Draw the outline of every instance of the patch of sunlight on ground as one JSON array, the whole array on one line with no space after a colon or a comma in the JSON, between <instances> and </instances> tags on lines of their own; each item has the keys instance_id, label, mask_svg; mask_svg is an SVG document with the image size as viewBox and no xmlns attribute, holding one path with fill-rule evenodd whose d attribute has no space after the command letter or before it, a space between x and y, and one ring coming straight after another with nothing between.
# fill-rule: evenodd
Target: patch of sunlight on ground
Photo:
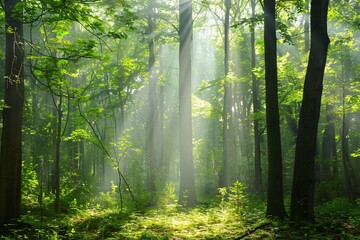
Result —
<instances>
[{"instance_id":1,"label":"patch of sunlight on ground","mask_svg":"<svg viewBox=\"0 0 360 240\"><path fill-rule=\"evenodd\" d=\"M152 238L156 236L165 238L176 239L231 239L245 232L244 224L241 221L239 216L234 213L215 208L206 210L197 209L187 210L183 212L166 213L154 210L147 214L142 216L132 215L133 220L132 220L125 224L123 230L120 234L127 239L136 239L144 237Z\"/></svg>"}]
</instances>

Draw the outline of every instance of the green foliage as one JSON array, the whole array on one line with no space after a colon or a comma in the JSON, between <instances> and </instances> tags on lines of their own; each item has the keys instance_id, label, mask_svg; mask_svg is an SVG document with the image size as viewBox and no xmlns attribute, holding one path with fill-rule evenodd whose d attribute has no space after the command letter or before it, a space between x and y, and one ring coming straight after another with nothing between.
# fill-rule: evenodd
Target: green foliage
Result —
<instances>
[{"instance_id":1,"label":"green foliage","mask_svg":"<svg viewBox=\"0 0 360 240\"><path fill-rule=\"evenodd\" d=\"M91 208L68 215L55 215L47 213L41 216L37 214L29 212L23 216L19 222L6 226L6 232L0 232L2 239L233 239L240 237L248 239L356 239L359 233L359 214L358 205L351 203L345 199L338 199L330 203L317 208L316 210L322 213L315 224L304 224L295 227L290 221L267 221L262 211L265 203L251 199L251 209L247 210L242 218L232 212L216 206L200 207L184 211L170 212L154 210L149 210L142 214L134 212L120 212L114 209L101 209ZM334 211L328 218L323 211L329 212Z\"/></svg>"},{"instance_id":2,"label":"green foliage","mask_svg":"<svg viewBox=\"0 0 360 240\"><path fill-rule=\"evenodd\" d=\"M315 193L315 204L320 205L337 198L345 195L344 189L345 190L343 179L336 178L334 179L330 179L322 181L316 186Z\"/></svg>"},{"instance_id":3,"label":"green foliage","mask_svg":"<svg viewBox=\"0 0 360 240\"><path fill-rule=\"evenodd\" d=\"M246 195L245 197L244 191L246 187L241 183L238 181L236 181L233 186L221 188L219 188L220 204L221 209L231 211L239 215L240 215L246 212L247 208Z\"/></svg>"},{"instance_id":4,"label":"green foliage","mask_svg":"<svg viewBox=\"0 0 360 240\"><path fill-rule=\"evenodd\" d=\"M315 209L322 215L330 215L334 217L337 216L337 217L342 216L347 216L351 215L355 216L360 217L360 209L359 209L357 204L344 197L338 197L319 206Z\"/></svg>"},{"instance_id":5,"label":"green foliage","mask_svg":"<svg viewBox=\"0 0 360 240\"><path fill-rule=\"evenodd\" d=\"M359 205L353 202L346 198L340 197L341 198L336 198L319 206L315 210L319 217L318 228L330 233L334 236L339 236L336 238L349 239L356 239L356 236L360 233L356 230L360 225L360 210Z\"/></svg>"},{"instance_id":6,"label":"green foliage","mask_svg":"<svg viewBox=\"0 0 360 240\"><path fill-rule=\"evenodd\" d=\"M20 221L31 224L20 230L14 227L8 239L233 239L246 232L249 239L291 239L326 239L326 232L334 233L332 237L350 239L359 227L358 212L360 201L355 205L337 197L344 194L341 180L324 181L317 186L316 199L319 224L315 226L305 225L299 232L286 223L278 222L249 233L264 222L264 202L254 204L245 193L245 185L239 182L230 187L219 189L220 204L185 210L178 207L175 183L178 168L176 126L178 120L177 83L178 77L177 54L177 1L154 1L154 31L150 36L146 34L149 6L141 1L134 1L134 11L124 1L78 0L70 1L48 0L28 0L16 6L17 12L24 12L26 51L29 81L25 83L27 92L24 133L24 154L26 161L23 167L23 204L35 210L24 215ZM261 130L265 119L264 109L252 114L251 73L256 75L260 102L264 103L264 52L261 4L257 4L257 13L254 19L249 17L249 6L247 1L233 1L231 38L231 75L227 78L223 77L222 0L194 2L194 8L197 13L194 23L194 46L197 50L194 56L194 92L193 101L194 158L198 196L208 202L214 201L222 159L222 139L221 135L224 82L234 84L233 104L236 150L241 157L230 167L244 183L252 182L252 146L252 120L259 120ZM278 70L281 117L282 125L286 124L285 116L296 120L302 93L302 85L307 54L303 53L303 28L300 13L305 12L304 1L277 1L279 44ZM341 98L339 91L342 86L343 59L350 57L354 76L350 78L349 95L345 97L348 112L357 113L360 105L358 94L357 74L360 70L357 60L358 45L353 27L359 27L357 11L349 11L357 1L335 1L329 12L331 18L329 23L335 30L330 31L333 44L330 50L325 89L326 101L338 109ZM144 160L144 127L147 121L148 40L155 38L156 74L159 78L156 92L158 107L163 103L164 125L160 127L165 137L162 167L159 171L164 175L159 182L157 209L147 209L150 198L146 188L147 164ZM57 129L56 111L59 104L60 95L62 99L61 190L61 205L67 216L46 212L52 205L54 198L51 188L54 165L54 135ZM138 202L132 202L123 181L111 182L111 187L93 196L98 184L109 185L110 180L118 178L123 172ZM289 181L283 183L289 187L294 149L291 139L285 149L287 160L284 167L284 174ZM250 62L250 28L255 28L256 67L252 69ZM74 166L73 161L80 162L79 143L83 143L83 169ZM360 155L354 138L352 158ZM144 214L129 212L136 204ZM119 212L122 196L125 204L124 212ZM41 216L36 212L41 198L41 205ZM2 24L6 14L2 11L0 17ZM109 151L109 158L104 158L104 150ZM0 108L9 107L0 100ZM290 137L284 126L283 136ZM325 225L335 226L335 232ZM217 27L205 25L206 21ZM4 52L0 50L3 59Z\"/></svg>"},{"instance_id":7,"label":"green foliage","mask_svg":"<svg viewBox=\"0 0 360 240\"><path fill-rule=\"evenodd\" d=\"M231 208L232 208L237 212L243 211L246 206L246 196L244 195L244 191L246 188L243 184L238 181L236 181L233 186L230 186L229 189L228 200Z\"/></svg>"},{"instance_id":8,"label":"green foliage","mask_svg":"<svg viewBox=\"0 0 360 240\"><path fill-rule=\"evenodd\" d=\"M63 140L66 141L79 142L85 139L89 139L90 138L90 134L84 129L75 129L70 135L70 136L64 138Z\"/></svg>"},{"instance_id":9,"label":"green foliage","mask_svg":"<svg viewBox=\"0 0 360 240\"><path fill-rule=\"evenodd\" d=\"M353 239L354 234L356 234L355 223L353 220L342 219L343 223L334 218L330 219L320 218L315 226L305 224L300 227L294 227L287 222L274 222L270 223L264 220L264 216L259 212L257 216L253 216L250 223L248 218L241 220L234 214L230 215L219 208L197 208L184 212L173 212L169 213L154 211L148 211L145 215L135 214L121 214L113 210L100 211L88 210L70 218L60 217L56 220L49 221L49 225L43 228L42 232L46 232L47 236L56 235L60 237L71 234L75 238L92 238L101 236L109 238L142 239L146 237L153 239L166 239L170 238L195 239L233 239L244 234L249 234L247 239L262 239L266 238L299 239L305 238L318 239L327 239L336 236L342 236L349 239ZM28 221L37 222L37 219L29 218ZM254 229L258 230L248 233ZM343 228L347 224L348 228Z\"/></svg>"},{"instance_id":10,"label":"green foliage","mask_svg":"<svg viewBox=\"0 0 360 240\"><path fill-rule=\"evenodd\" d=\"M23 162L22 165L22 204L26 205L27 206L37 206L38 204L38 199L39 191L37 175L35 169L35 167L32 162Z\"/></svg>"},{"instance_id":11,"label":"green foliage","mask_svg":"<svg viewBox=\"0 0 360 240\"><path fill-rule=\"evenodd\" d=\"M195 117L210 118L212 111L212 107L210 103L197 97L196 95L193 95L192 100L192 107L193 111L192 112L192 116Z\"/></svg>"},{"instance_id":12,"label":"green foliage","mask_svg":"<svg viewBox=\"0 0 360 240\"><path fill-rule=\"evenodd\" d=\"M91 197L93 190L93 186L91 185L91 181L89 181L83 176L75 172L68 171L63 174L61 181L61 207L69 211L76 211L80 209L86 208L90 203L89 195Z\"/></svg>"},{"instance_id":13,"label":"green foliage","mask_svg":"<svg viewBox=\"0 0 360 240\"><path fill-rule=\"evenodd\" d=\"M168 182L167 184L166 182L165 188L162 189L159 195L159 199L158 199L157 203L160 209L162 209L169 213L172 212L176 211L178 207L178 198L176 194L176 188L174 183L170 182Z\"/></svg>"},{"instance_id":14,"label":"green foliage","mask_svg":"<svg viewBox=\"0 0 360 240\"><path fill-rule=\"evenodd\" d=\"M119 209L120 207L119 196L118 191L118 187L112 180L111 185L111 191L104 192L100 192L98 196L97 196L93 199L92 204L93 205L98 209Z\"/></svg>"}]
</instances>

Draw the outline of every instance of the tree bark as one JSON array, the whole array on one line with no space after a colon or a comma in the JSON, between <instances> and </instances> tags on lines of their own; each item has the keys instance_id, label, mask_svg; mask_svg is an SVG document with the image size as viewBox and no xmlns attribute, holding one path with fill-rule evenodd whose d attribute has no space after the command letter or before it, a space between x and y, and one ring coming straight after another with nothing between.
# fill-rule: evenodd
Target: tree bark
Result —
<instances>
[{"instance_id":1,"label":"tree bark","mask_svg":"<svg viewBox=\"0 0 360 240\"><path fill-rule=\"evenodd\" d=\"M149 0L148 3L149 12L147 21L148 25L147 34L148 38L149 54L148 71L149 69L149 84L148 91L149 107L147 125L146 153L147 162L148 166L147 171L147 181L148 189L151 196L151 200L154 204L156 201L156 164L157 160L156 151L156 136L157 116L158 112L157 110L156 89L156 85L157 81L156 76L156 69L155 63L156 59L155 54L155 44L154 33L155 25L153 13L153 1Z\"/></svg>"},{"instance_id":2,"label":"tree bark","mask_svg":"<svg viewBox=\"0 0 360 240\"><path fill-rule=\"evenodd\" d=\"M232 91L231 84L227 78L229 71L229 28L230 11L231 5L231 0L225 0L225 13L224 36L224 67L225 81L224 86L223 119L223 157L222 170L220 176L220 187L227 187L229 184L229 169L230 149L231 139L230 134L231 128L230 130L231 122L231 99Z\"/></svg>"},{"instance_id":3,"label":"tree bark","mask_svg":"<svg viewBox=\"0 0 360 240\"><path fill-rule=\"evenodd\" d=\"M255 144L254 152L255 174L255 192L259 195L263 195L262 182L261 156L260 134L259 125L259 121L256 115L260 110L260 102L258 96L258 91L257 80L255 75L252 71L252 88L253 108L253 112L255 116L253 129L254 131L254 146ZM255 23L254 21L251 27L251 66L253 70L256 66L255 39ZM252 18L255 22L255 8L256 4L255 0L251 0Z\"/></svg>"},{"instance_id":4,"label":"tree bark","mask_svg":"<svg viewBox=\"0 0 360 240\"><path fill-rule=\"evenodd\" d=\"M330 42L327 32L327 15L329 0L312 0L311 5L311 14L310 18L311 24L311 40L310 53L304 86L302 104L300 112L299 124L296 143L294 172L291 199L291 219L294 221L314 221L314 196L315 174L315 160L317 136L318 124L320 113L321 99L323 87L323 79L326 62L328 46Z\"/></svg>"},{"instance_id":5,"label":"tree bark","mask_svg":"<svg viewBox=\"0 0 360 240\"><path fill-rule=\"evenodd\" d=\"M348 196L350 200L355 200L360 197L360 191L354 171L351 163L349 145L350 123L350 119L346 111L346 96L349 94L346 87L350 85L350 73L349 69L351 64L351 61L347 53L343 65L343 87L342 92L343 90L342 103L342 132L341 141L342 157L344 168L344 172L346 187L346 191Z\"/></svg>"},{"instance_id":6,"label":"tree bark","mask_svg":"<svg viewBox=\"0 0 360 240\"><path fill-rule=\"evenodd\" d=\"M360 197L360 189L350 160L349 143L349 135L350 131L349 124L349 120L344 111L343 113L342 134L341 144L342 148L342 156L344 168L344 172L346 187L346 191L349 199L354 200L355 200Z\"/></svg>"},{"instance_id":7,"label":"tree bark","mask_svg":"<svg viewBox=\"0 0 360 240\"><path fill-rule=\"evenodd\" d=\"M192 0L180 0L179 5L179 14L180 18L179 33L180 38L179 59L179 67L180 65L179 74L179 140L180 162L180 186L179 203L190 207L196 205L195 186L194 165L193 161L192 128L192 116L191 99L192 93L191 89L192 69L192 23Z\"/></svg>"},{"instance_id":8,"label":"tree bark","mask_svg":"<svg viewBox=\"0 0 360 240\"><path fill-rule=\"evenodd\" d=\"M20 2L19 0L5 0L6 41L5 64L5 98L4 100L5 106L3 110L3 123L1 143L0 168L0 225L7 223L11 220L20 216L21 188L22 145L21 142L22 137L21 133L22 127L23 108L24 98L24 72L23 63L24 59L23 44L23 25L19 17L13 13L16 4Z\"/></svg>"},{"instance_id":9,"label":"tree bark","mask_svg":"<svg viewBox=\"0 0 360 240\"><path fill-rule=\"evenodd\" d=\"M278 99L277 56L276 34L275 21L275 0L264 0L265 20L264 38L265 46L265 71L266 93L266 113L267 135L268 157L268 178L267 201L267 206L266 215L276 217L283 219L286 215L286 214L283 202L283 189L282 156L281 141L280 136L279 113Z\"/></svg>"},{"instance_id":10,"label":"tree bark","mask_svg":"<svg viewBox=\"0 0 360 240\"><path fill-rule=\"evenodd\" d=\"M59 102L57 106L55 100L54 101L54 105L56 108L57 116L57 120L55 148L55 159L54 180L54 184L55 200L54 204L55 212L59 212L60 208L60 162L61 152L60 154L61 146L61 135L63 111L62 108L62 100L63 96L61 94L59 97Z\"/></svg>"},{"instance_id":11,"label":"tree bark","mask_svg":"<svg viewBox=\"0 0 360 240\"><path fill-rule=\"evenodd\" d=\"M304 47L305 53L308 53L310 49L310 34L309 27L310 29L309 18L309 12L308 14L309 8L309 0L305 0L305 13L303 14L304 20Z\"/></svg>"}]
</instances>

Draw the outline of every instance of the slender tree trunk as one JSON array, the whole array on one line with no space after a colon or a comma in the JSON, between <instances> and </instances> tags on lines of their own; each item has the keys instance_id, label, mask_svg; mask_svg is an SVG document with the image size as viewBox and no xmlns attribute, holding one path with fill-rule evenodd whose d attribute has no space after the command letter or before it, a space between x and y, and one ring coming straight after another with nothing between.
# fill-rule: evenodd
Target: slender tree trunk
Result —
<instances>
[{"instance_id":1,"label":"slender tree trunk","mask_svg":"<svg viewBox=\"0 0 360 240\"><path fill-rule=\"evenodd\" d=\"M255 116L253 130L254 128L254 152L255 174L255 190L256 194L263 195L262 182L261 156L260 134L259 127L259 121L255 115L260 111L260 102L258 96L258 91L257 80L255 75L252 71L252 89L253 107L253 111ZM255 22L252 23L251 30L251 64L253 70L256 66L255 39ZM256 4L255 0L251 0L252 19L255 19L255 8Z\"/></svg>"},{"instance_id":2,"label":"slender tree trunk","mask_svg":"<svg viewBox=\"0 0 360 240\"><path fill-rule=\"evenodd\" d=\"M309 19L309 15L308 10L309 12L309 0L305 0L305 13L303 14L304 20L304 41L305 53L308 53L310 50L310 28Z\"/></svg>"},{"instance_id":3,"label":"slender tree trunk","mask_svg":"<svg viewBox=\"0 0 360 240\"><path fill-rule=\"evenodd\" d=\"M153 1L149 0L148 5L149 11L147 23L148 22L147 36L148 34L149 58L148 66L149 74L149 86L148 90L149 102L149 106L147 127L146 156L148 165L147 174L147 181L148 189L151 195L151 201L154 203L156 200L156 157L156 134L157 118L158 110L157 112L156 90L156 86L157 78L156 80L155 51L155 40L153 35L154 33L155 25L153 13Z\"/></svg>"},{"instance_id":4,"label":"slender tree trunk","mask_svg":"<svg viewBox=\"0 0 360 240\"><path fill-rule=\"evenodd\" d=\"M224 69L225 77L224 90L223 123L223 158L222 169L220 177L220 187L227 187L229 184L229 167L230 151L231 139L230 134L231 128L230 130L231 122L231 99L232 91L231 84L227 78L229 71L229 21L231 4L231 0L225 0L225 19L224 30L225 34L224 41Z\"/></svg>"},{"instance_id":5,"label":"slender tree trunk","mask_svg":"<svg viewBox=\"0 0 360 240\"><path fill-rule=\"evenodd\" d=\"M3 124L1 140L0 171L0 225L8 222L12 219L20 217L21 189L21 177L22 155L21 134L24 98L24 76L23 61L24 57L23 48L23 26L21 22L17 20L18 16L12 13L16 4L20 2L19 0L5 0L6 41L5 62L5 96L4 103L6 107L3 110Z\"/></svg>"},{"instance_id":6,"label":"slender tree trunk","mask_svg":"<svg viewBox=\"0 0 360 240\"><path fill-rule=\"evenodd\" d=\"M100 154L101 158L101 174L99 174L102 186L103 187L105 187L106 179L106 166L105 161L107 157L105 152L103 151L102 150ZM106 144L107 136L106 132L107 126L108 123L106 118L105 117L104 123L104 127L102 131L101 137L101 141L105 144Z\"/></svg>"},{"instance_id":7,"label":"slender tree trunk","mask_svg":"<svg viewBox=\"0 0 360 240\"><path fill-rule=\"evenodd\" d=\"M92 164L92 176L95 177L96 177L97 171L96 166L98 165L96 164L97 156L96 146L94 143L93 147L93 151Z\"/></svg>"},{"instance_id":8,"label":"slender tree trunk","mask_svg":"<svg viewBox=\"0 0 360 240\"><path fill-rule=\"evenodd\" d=\"M62 111L62 95L60 95L59 99L59 103L56 110L57 110L57 124L56 133L55 160L54 182L55 200L54 204L55 210L55 212L59 212L60 208L60 158L61 152L60 154L61 140L61 134L62 116L63 112Z\"/></svg>"},{"instance_id":9,"label":"slender tree trunk","mask_svg":"<svg viewBox=\"0 0 360 240\"><path fill-rule=\"evenodd\" d=\"M157 154L157 169L160 169L162 175L161 176L164 181L162 181L162 186L160 187L165 187L165 184L167 177L168 172L167 169L164 156L164 148L165 150L164 143L165 145L164 136L164 107L165 109L164 102L164 86L160 86L159 89L159 100L158 119L159 117L158 124L158 132L157 136L158 150L156 156Z\"/></svg>"},{"instance_id":10,"label":"slender tree trunk","mask_svg":"<svg viewBox=\"0 0 360 240\"><path fill-rule=\"evenodd\" d=\"M192 116L191 99L192 93L191 89L192 69L192 0L180 0L179 5L180 22L179 31L180 38L179 59L179 106L179 136L180 168L180 186L179 203L189 207L196 205L195 186L194 166L193 159L193 155L192 151L193 147L192 142Z\"/></svg>"},{"instance_id":11,"label":"slender tree trunk","mask_svg":"<svg viewBox=\"0 0 360 240\"><path fill-rule=\"evenodd\" d=\"M346 116L345 112L343 112L342 135L341 146L342 144L342 156L344 168L345 181L346 185L346 191L348 196L350 200L355 200L360 197L360 189L350 160L349 145L349 134L350 130L349 125L349 121L348 116Z\"/></svg>"},{"instance_id":12,"label":"slender tree trunk","mask_svg":"<svg viewBox=\"0 0 360 240\"><path fill-rule=\"evenodd\" d=\"M350 85L350 73L349 68L351 63L347 55L343 65L343 87L342 92L343 90L342 105L342 132L341 141L342 153L342 157L344 168L344 173L346 186L347 194L350 199L354 200L360 197L360 189L351 163L349 147L350 121L349 117L346 113L346 97L348 93L346 87Z\"/></svg>"},{"instance_id":13,"label":"slender tree trunk","mask_svg":"<svg viewBox=\"0 0 360 240\"><path fill-rule=\"evenodd\" d=\"M89 165L85 163L85 144L83 139L81 140L80 140L79 144L78 148L79 146L79 153L80 169L82 173L82 175L87 175L89 171L87 170L91 169L87 166Z\"/></svg>"},{"instance_id":14,"label":"slender tree trunk","mask_svg":"<svg viewBox=\"0 0 360 240\"><path fill-rule=\"evenodd\" d=\"M264 0L265 16L265 30L264 34L265 48L265 71L266 93L266 113L267 135L268 157L268 178L267 201L267 207L266 214L269 216L277 217L281 219L285 217L286 214L283 202L283 184L282 161L282 155L280 134L279 115L278 97L277 58L276 32L275 19L275 0Z\"/></svg>"},{"instance_id":15,"label":"slender tree trunk","mask_svg":"<svg viewBox=\"0 0 360 240\"><path fill-rule=\"evenodd\" d=\"M295 161L291 201L291 219L294 221L302 221L300 220L310 221L314 221L314 196L315 174L315 160L317 136L318 124L320 113L321 99L323 87L323 79L326 62L328 46L330 41L327 32L327 13L329 0L312 0L311 7L311 38L310 55L305 79L302 104L300 115L295 154Z\"/></svg>"}]
</instances>

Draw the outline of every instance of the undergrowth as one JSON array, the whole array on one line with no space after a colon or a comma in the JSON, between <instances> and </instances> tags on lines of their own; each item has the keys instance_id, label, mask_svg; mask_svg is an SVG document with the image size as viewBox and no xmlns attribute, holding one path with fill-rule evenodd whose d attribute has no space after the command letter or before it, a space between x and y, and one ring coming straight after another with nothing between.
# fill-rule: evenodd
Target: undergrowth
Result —
<instances>
[{"instance_id":1,"label":"undergrowth","mask_svg":"<svg viewBox=\"0 0 360 240\"><path fill-rule=\"evenodd\" d=\"M178 205L174 185L168 184L165 189L157 207L147 208L142 211L134 211L131 207L122 209L115 207L116 201L111 197L112 193L102 195L107 204L101 208L101 199L97 199L96 203L86 208L79 208L69 213L55 214L54 212L32 209L22 215L20 220L4 226L0 231L0 239L125 239L360 239L360 200L356 203L350 202L346 199L340 198L324 203L316 208L317 222L313 224L304 224L295 227L289 220L282 221L270 220L264 217L265 206L264 202L246 195L242 184L236 183L232 187L219 189L218 202L208 204L200 204L194 208L188 209Z\"/></svg>"}]
</instances>

